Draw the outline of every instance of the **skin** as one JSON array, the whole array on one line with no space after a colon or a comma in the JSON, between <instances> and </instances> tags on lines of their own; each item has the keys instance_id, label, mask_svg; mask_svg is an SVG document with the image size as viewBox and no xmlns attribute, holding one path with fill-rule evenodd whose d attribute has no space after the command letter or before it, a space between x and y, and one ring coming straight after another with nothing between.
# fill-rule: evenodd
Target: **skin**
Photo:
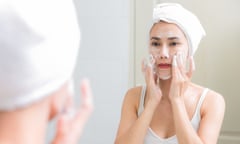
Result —
<instances>
[{"instance_id":1,"label":"skin","mask_svg":"<svg viewBox=\"0 0 240 144\"><path fill-rule=\"evenodd\" d=\"M125 96L122 108L121 118L115 142L115 144L142 144L144 140L147 131L149 127L161 138L167 138L176 135L179 144L216 144L220 131L224 115L225 107L225 101L221 95L211 90L208 91L202 105L200 110L201 118L199 129L195 131L190 122L196 108L199 99L204 89L204 87L195 84L191 82L191 78L194 67L193 59L186 56L183 58L190 61L190 71L186 74L185 66L178 56L179 52L184 53L188 53L188 48L187 41L182 31L174 24L159 22L154 25L150 32L149 48L153 46L158 47L159 57L155 58L150 65L143 65L142 69L144 74L147 87L144 106L144 109L140 116L137 115L142 86L132 88L128 90ZM156 67L161 63L167 63L171 66L167 69L163 69L160 67ZM163 79L159 78L159 75L166 76L170 75L170 79ZM153 72L153 67L155 66L156 72ZM153 54L150 49L150 54Z\"/></svg>"},{"instance_id":2,"label":"skin","mask_svg":"<svg viewBox=\"0 0 240 144\"><path fill-rule=\"evenodd\" d=\"M87 121L93 110L92 94L88 79L86 79L82 81L80 89L81 89L82 102L79 108L76 112L75 115L72 116L67 113L60 114L57 125L56 132L57 130L56 135L52 143L53 144L77 144L78 142L78 140L81 135L85 125ZM73 106L73 102L71 98L72 98L72 96L68 102L67 100L67 109L75 109Z\"/></svg>"},{"instance_id":3,"label":"skin","mask_svg":"<svg viewBox=\"0 0 240 144\"><path fill-rule=\"evenodd\" d=\"M45 144L45 137L47 129L48 122L55 118L57 119L56 132L54 139L52 140L52 144L76 144L81 134L85 124L93 110L92 97L90 86L88 80L83 80L81 84L81 88L82 102L80 107L76 110L76 114L71 116L66 112L62 112L63 110L66 111L66 109L75 109L73 103L72 94L69 90L69 85L67 81L63 86L43 100L26 107L12 111L7 112L3 111L0 111L0 125L1 129L0 134L0 143L9 144Z\"/></svg>"}]
</instances>

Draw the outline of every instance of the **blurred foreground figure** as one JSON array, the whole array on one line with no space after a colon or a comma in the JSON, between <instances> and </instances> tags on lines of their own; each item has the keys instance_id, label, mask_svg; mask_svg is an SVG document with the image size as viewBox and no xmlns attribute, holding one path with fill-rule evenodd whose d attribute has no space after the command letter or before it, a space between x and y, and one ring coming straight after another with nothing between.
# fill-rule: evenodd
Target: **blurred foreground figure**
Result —
<instances>
[{"instance_id":1,"label":"blurred foreground figure","mask_svg":"<svg viewBox=\"0 0 240 144\"><path fill-rule=\"evenodd\" d=\"M87 79L83 80L80 87L82 98L80 109L74 110L72 76L78 51L80 38L80 31L78 27L74 6L72 1L68 0L0 0L0 144L44 144L48 122L54 118L58 119L56 135L53 141L54 144L75 144L77 141L87 120L93 109L91 89Z\"/></svg>"}]
</instances>

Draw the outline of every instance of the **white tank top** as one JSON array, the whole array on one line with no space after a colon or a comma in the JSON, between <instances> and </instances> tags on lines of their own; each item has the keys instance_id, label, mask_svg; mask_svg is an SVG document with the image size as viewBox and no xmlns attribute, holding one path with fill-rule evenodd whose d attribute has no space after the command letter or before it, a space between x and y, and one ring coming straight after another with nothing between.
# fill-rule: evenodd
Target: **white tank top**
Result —
<instances>
[{"instance_id":1,"label":"white tank top","mask_svg":"<svg viewBox=\"0 0 240 144\"><path fill-rule=\"evenodd\" d=\"M149 127L147 131L147 133L144 140L144 144L178 144L177 138L176 135L172 136L168 138L161 138ZM201 107L202 104L208 90L209 89L205 88L199 100L194 114L191 120L191 123L193 127L196 131L198 130L201 119L200 111ZM142 89L140 101L138 111L138 117L143 112L144 108L144 101L146 90L146 85L142 86Z\"/></svg>"}]
</instances>

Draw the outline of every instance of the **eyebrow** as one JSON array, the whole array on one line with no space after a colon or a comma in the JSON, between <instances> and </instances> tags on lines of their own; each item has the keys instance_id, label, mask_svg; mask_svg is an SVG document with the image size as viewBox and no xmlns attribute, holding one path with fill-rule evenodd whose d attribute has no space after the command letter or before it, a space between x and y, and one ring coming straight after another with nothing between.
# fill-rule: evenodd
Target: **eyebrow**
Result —
<instances>
[{"instance_id":1,"label":"eyebrow","mask_svg":"<svg viewBox=\"0 0 240 144\"><path fill-rule=\"evenodd\" d=\"M161 40L161 38L157 37L151 37L151 40Z\"/></svg>"},{"instance_id":2,"label":"eyebrow","mask_svg":"<svg viewBox=\"0 0 240 144\"><path fill-rule=\"evenodd\" d=\"M167 39L172 40L179 40L181 38L177 37L170 37Z\"/></svg>"},{"instance_id":3,"label":"eyebrow","mask_svg":"<svg viewBox=\"0 0 240 144\"><path fill-rule=\"evenodd\" d=\"M177 37L169 37L168 40L179 40L181 38ZM161 38L159 37L151 37L151 40L161 40Z\"/></svg>"}]
</instances>

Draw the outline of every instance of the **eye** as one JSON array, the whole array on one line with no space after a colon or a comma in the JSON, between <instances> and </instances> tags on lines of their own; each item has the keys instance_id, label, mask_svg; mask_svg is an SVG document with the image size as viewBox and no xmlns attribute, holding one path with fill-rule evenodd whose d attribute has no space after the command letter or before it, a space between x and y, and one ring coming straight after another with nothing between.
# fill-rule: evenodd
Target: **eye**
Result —
<instances>
[{"instance_id":1,"label":"eye","mask_svg":"<svg viewBox=\"0 0 240 144\"><path fill-rule=\"evenodd\" d=\"M155 47L162 45L158 42L151 42L151 45Z\"/></svg>"},{"instance_id":2,"label":"eye","mask_svg":"<svg viewBox=\"0 0 240 144\"><path fill-rule=\"evenodd\" d=\"M171 41L170 46L176 46L180 43L176 42L172 42Z\"/></svg>"}]
</instances>

